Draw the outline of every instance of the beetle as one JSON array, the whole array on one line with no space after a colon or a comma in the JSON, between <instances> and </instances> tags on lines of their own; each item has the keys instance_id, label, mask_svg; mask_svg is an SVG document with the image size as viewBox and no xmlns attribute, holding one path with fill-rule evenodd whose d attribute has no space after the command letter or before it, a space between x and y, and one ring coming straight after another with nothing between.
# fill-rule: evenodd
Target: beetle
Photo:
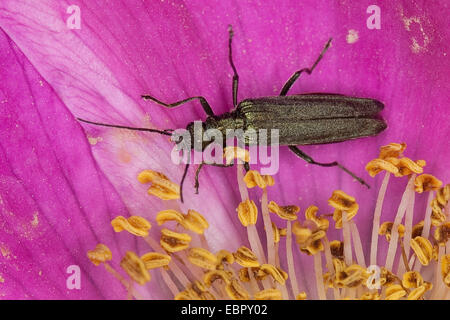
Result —
<instances>
[{"instance_id":1,"label":"beetle","mask_svg":"<svg viewBox=\"0 0 450 320\"><path fill-rule=\"evenodd\" d=\"M205 98L201 96L192 97L172 103L165 103L150 95L142 95L142 99L152 101L166 108L173 108L194 100L198 100L207 116L206 120L202 123L201 130L218 129L224 134L227 129L240 129L244 131L252 129L279 129L279 145L286 146L297 156L311 164L326 167L338 167L365 186L370 186L362 179L336 161L325 163L316 161L297 147L298 145L327 144L376 135L386 128L387 124L378 114L384 108L384 104L378 100L367 98L351 97L343 95L326 93L315 93L286 96L292 86L303 73L311 74L330 46L332 39L330 38L311 67L298 70L291 76L281 89L279 96L246 99L238 103L238 91L239 77L233 61L232 49L233 29L229 26L228 54L229 62L233 72L232 87L233 110L216 116ZM140 128L100 123L78 118L79 121L95 125L139 131L153 132L169 136L173 134L173 129L160 130L147 128ZM195 188L197 194L199 185L198 179L201 168L205 165L225 167L233 164L201 163L197 169L195 177ZM180 198L183 203L183 196L182 189L189 166L187 161L180 185ZM195 137L194 122L190 122L186 127L193 142ZM203 141L200 152L213 141L204 142ZM245 141L245 145L250 145L252 141ZM192 141L191 149L197 149ZM247 162L244 168L249 169Z\"/></svg>"}]
</instances>

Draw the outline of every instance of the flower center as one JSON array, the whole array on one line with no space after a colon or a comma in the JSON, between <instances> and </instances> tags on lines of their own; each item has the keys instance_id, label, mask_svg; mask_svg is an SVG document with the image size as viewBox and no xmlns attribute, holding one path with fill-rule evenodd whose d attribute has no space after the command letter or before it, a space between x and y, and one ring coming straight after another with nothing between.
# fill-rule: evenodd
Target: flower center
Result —
<instances>
[{"instance_id":1,"label":"flower center","mask_svg":"<svg viewBox=\"0 0 450 320\"><path fill-rule=\"evenodd\" d=\"M294 258L294 239L301 254L312 256L317 298L360 299L450 299L450 212L448 203L450 198L450 184L443 187L441 181L429 174L422 174L425 160L414 161L402 156L407 144L392 143L382 147L379 157L369 162L365 168L372 177L385 170L385 175L379 191L374 213L370 251L365 255L357 226L353 219L360 209L356 199L341 190L334 190L327 203L334 209L333 214L320 214L316 205L306 208L302 221L297 217L301 209L294 205L281 205L269 200L268 189L275 186L274 179L251 169L244 176L244 165L237 163L237 177L241 200L237 208L237 217L247 232L248 244L244 244L233 252L224 249L212 253L204 233L209 226L205 216L191 209L185 214L178 209L169 209L158 212L155 221L158 226L164 225L157 240L148 235L152 224L144 217L132 216L126 218L119 216L112 220L111 224L116 232L126 231L142 239L149 245L150 251L140 256L131 251L126 252L119 265L127 277L111 266L112 254L106 245L100 244L88 253L89 259L96 265L102 264L106 270L122 283L127 290L129 298L141 299L135 286L144 285L151 280L151 274L159 272L164 284L176 299L234 299L238 300L255 299L305 299L309 295L296 278L300 268ZM148 193L163 200L171 201L171 208L178 208L179 188L163 174L149 170L143 170L137 178L142 183L151 183ZM408 176L408 182L401 198L394 221L381 222L382 209L391 174L397 177ZM429 192L424 220L413 226L414 205L416 193ZM385 235L388 246L384 261L378 261L378 238ZM334 228L341 231L341 240L328 240L331 216L334 221ZM261 188L260 212L254 200L250 199L248 189ZM235 151L234 156L248 161L248 153L244 150ZM264 231L260 233L256 226L259 215L262 216ZM272 221L271 213L281 218L281 226ZM286 243L281 251L280 246L281 238ZM366 257L370 257L370 265L366 265Z\"/></svg>"}]
</instances>

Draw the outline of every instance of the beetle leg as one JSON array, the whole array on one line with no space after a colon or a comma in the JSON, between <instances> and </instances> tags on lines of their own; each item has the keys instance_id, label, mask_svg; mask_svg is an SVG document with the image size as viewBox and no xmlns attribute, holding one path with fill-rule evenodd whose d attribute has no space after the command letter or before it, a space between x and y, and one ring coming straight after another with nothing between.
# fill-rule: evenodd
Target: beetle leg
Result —
<instances>
[{"instance_id":1,"label":"beetle leg","mask_svg":"<svg viewBox=\"0 0 450 320\"><path fill-rule=\"evenodd\" d=\"M370 188L370 186L361 178L357 176L352 172L340 164L336 161L329 163L321 163L317 162L305 153L295 146L289 146L289 149L296 154L296 155L304 160L309 163L312 164L325 167L330 167L337 166L355 179L362 184Z\"/></svg>"},{"instance_id":2,"label":"beetle leg","mask_svg":"<svg viewBox=\"0 0 450 320\"><path fill-rule=\"evenodd\" d=\"M288 80L284 85L280 93L280 96L285 96L288 92L297 79L300 77L301 73L306 72L307 74L311 74L314 69L321 59L329 47L331 43L332 39L330 38L322 51L319 56L314 63L311 68L304 68L300 70L295 72Z\"/></svg>"},{"instance_id":3,"label":"beetle leg","mask_svg":"<svg viewBox=\"0 0 450 320\"><path fill-rule=\"evenodd\" d=\"M233 101L233 105L236 109L237 105L237 101L238 87L239 77L235 66L233 62L232 55L232 39L234 34L231 26L230 24L228 29L229 33L229 62L234 72L232 85Z\"/></svg>"},{"instance_id":4,"label":"beetle leg","mask_svg":"<svg viewBox=\"0 0 450 320\"><path fill-rule=\"evenodd\" d=\"M198 194L199 184L199 174L201 170L204 165L209 165L219 167L229 167L233 166L233 163L229 164L222 164L208 163L202 162L198 167L196 171L195 178L195 184L194 186L195 190L195 194Z\"/></svg>"},{"instance_id":5,"label":"beetle leg","mask_svg":"<svg viewBox=\"0 0 450 320\"><path fill-rule=\"evenodd\" d=\"M193 100L198 99L202 105L203 109L207 115L213 117L215 116L209 104L205 98L201 96L192 97L179 101L169 104L167 104L149 95L141 95L141 97L145 100L150 100L154 102L167 108L173 108Z\"/></svg>"}]
</instances>

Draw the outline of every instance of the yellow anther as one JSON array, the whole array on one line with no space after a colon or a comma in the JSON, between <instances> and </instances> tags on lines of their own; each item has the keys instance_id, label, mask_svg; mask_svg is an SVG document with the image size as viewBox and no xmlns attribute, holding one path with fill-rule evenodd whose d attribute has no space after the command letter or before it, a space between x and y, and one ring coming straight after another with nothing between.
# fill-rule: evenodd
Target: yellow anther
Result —
<instances>
[{"instance_id":1,"label":"yellow anther","mask_svg":"<svg viewBox=\"0 0 450 320\"><path fill-rule=\"evenodd\" d=\"M390 143L390 144L380 147L380 151L379 158L384 159L388 157L393 157L398 158L403 152L406 148L406 143Z\"/></svg>"},{"instance_id":2,"label":"yellow anther","mask_svg":"<svg viewBox=\"0 0 450 320\"><path fill-rule=\"evenodd\" d=\"M279 243L280 239L280 231L279 229L273 221L272 224L272 229L274 241L274 243Z\"/></svg>"},{"instance_id":3,"label":"yellow anther","mask_svg":"<svg viewBox=\"0 0 450 320\"><path fill-rule=\"evenodd\" d=\"M192 295L193 292L190 290L186 290L179 292L174 298L174 300L200 300L200 298L194 292L194 295Z\"/></svg>"},{"instance_id":4,"label":"yellow anther","mask_svg":"<svg viewBox=\"0 0 450 320\"><path fill-rule=\"evenodd\" d=\"M319 229L313 233L309 228L303 227L297 220L293 225L292 231L296 237L296 241L299 246L299 249L303 252L309 255L313 255L319 252L324 250L323 244L320 239L321 239L326 235L325 231Z\"/></svg>"},{"instance_id":5,"label":"yellow anther","mask_svg":"<svg viewBox=\"0 0 450 320\"><path fill-rule=\"evenodd\" d=\"M393 222L384 222L380 227L378 233L380 235L385 235L387 241L390 241L391 237ZM399 224L398 227L398 233L400 237L403 237L405 232L405 227L401 224Z\"/></svg>"},{"instance_id":6,"label":"yellow anther","mask_svg":"<svg viewBox=\"0 0 450 320\"><path fill-rule=\"evenodd\" d=\"M308 228L307 227L303 227L297 220L293 225L292 227L292 231L293 233L296 237L296 242L300 245L305 244L312 235L312 231Z\"/></svg>"},{"instance_id":7,"label":"yellow anther","mask_svg":"<svg viewBox=\"0 0 450 320\"><path fill-rule=\"evenodd\" d=\"M244 267L258 267L260 264L256 256L249 248L242 246L234 253L235 262Z\"/></svg>"},{"instance_id":8,"label":"yellow anther","mask_svg":"<svg viewBox=\"0 0 450 320\"><path fill-rule=\"evenodd\" d=\"M249 268L244 268L246 267L239 269L238 276L240 281L245 282L249 282L250 280Z\"/></svg>"},{"instance_id":9,"label":"yellow anther","mask_svg":"<svg viewBox=\"0 0 450 320\"><path fill-rule=\"evenodd\" d=\"M444 223L435 229L434 235L434 239L435 239L439 246L445 246L448 241L449 241L450 237L450 222L445 222L447 223Z\"/></svg>"},{"instance_id":10,"label":"yellow anther","mask_svg":"<svg viewBox=\"0 0 450 320\"><path fill-rule=\"evenodd\" d=\"M423 229L424 225L424 221L423 220L413 226L412 231L411 237L414 238L418 236L421 236Z\"/></svg>"},{"instance_id":11,"label":"yellow anther","mask_svg":"<svg viewBox=\"0 0 450 320\"><path fill-rule=\"evenodd\" d=\"M408 294L407 300L418 300L422 298L423 296L427 291L432 289L432 284L428 282L425 282L425 283L419 286L413 290Z\"/></svg>"},{"instance_id":12,"label":"yellow anther","mask_svg":"<svg viewBox=\"0 0 450 320\"><path fill-rule=\"evenodd\" d=\"M190 248L188 256L188 260L193 264L204 269L211 270L215 270L218 262L216 256L216 255L203 248Z\"/></svg>"},{"instance_id":13,"label":"yellow anther","mask_svg":"<svg viewBox=\"0 0 450 320\"><path fill-rule=\"evenodd\" d=\"M160 243L163 248L168 252L172 253L176 252L181 251L188 248L191 241L191 237L188 234L175 232L167 229L162 229L161 232L161 236Z\"/></svg>"},{"instance_id":14,"label":"yellow anther","mask_svg":"<svg viewBox=\"0 0 450 320\"><path fill-rule=\"evenodd\" d=\"M266 188L268 186L273 186L274 184L274 179L269 175L261 175L258 171L254 170L249 170L245 175L243 180L246 184L247 188L252 188L257 186L262 189Z\"/></svg>"},{"instance_id":15,"label":"yellow anther","mask_svg":"<svg viewBox=\"0 0 450 320\"><path fill-rule=\"evenodd\" d=\"M414 180L415 187L415 191L419 193L425 192L428 191L435 190L439 189L442 185L442 181L441 181L435 177L429 174L423 174L421 175L416 177L415 182Z\"/></svg>"},{"instance_id":16,"label":"yellow anther","mask_svg":"<svg viewBox=\"0 0 450 320\"><path fill-rule=\"evenodd\" d=\"M230 264L230 265L234 263L235 260L233 254L230 252L226 250L223 249L216 253L216 255L218 263L218 267L219 269L219 265L223 267L222 265L225 263Z\"/></svg>"},{"instance_id":17,"label":"yellow anther","mask_svg":"<svg viewBox=\"0 0 450 320\"><path fill-rule=\"evenodd\" d=\"M231 280L231 279L230 275L226 272L222 270L212 270L214 271L209 271L205 274L203 279L206 285L206 286L210 287L215 281L220 280L225 284L229 284Z\"/></svg>"},{"instance_id":18,"label":"yellow anther","mask_svg":"<svg viewBox=\"0 0 450 320\"><path fill-rule=\"evenodd\" d=\"M156 216L156 220L159 226L169 221L177 221L175 222L180 223L182 222L184 217L183 214L175 210L170 209L168 210L164 210L159 212Z\"/></svg>"},{"instance_id":19,"label":"yellow anther","mask_svg":"<svg viewBox=\"0 0 450 320\"><path fill-rule=\"evenodd\" d=\"M417 256L419 260L422 265L428 265L433 255L433 247L429 240L420 236L410 240L410 245L413 250Z\"/></svg>"},{"instance_id":20,"label":"yellow anther","mask_svg":"<svg viewBox=\"0 0 450 320\"><path fill-rule=\"evenodd\" d=\"M337 258L333 258L332 262L333 264L334 269L336 274L338 274L344 271L346 267L345 262L341 259Z\"/></svg>"},{"instance_id":21,"label":"yellow anther","mask_svg":"<svg viewBox=\"0 0 450 320\"><path fill-rule=\"evenodd\" d=\"M423 284L424 282L423 278L422 277L419 272L415 271L409 271L405 273L404 273L402 281L403 287L410 289L411 288L417 288Z\"/></svg>"},{"instance_id":22,"label":"yellow anther","mask_svg":"<svg viewBox=\"0 0 450 320\"><path fill-rule=\"evenodd\" d=\"M409 175L413 173L419 174L423 172L423 168L421 167L426 164L421 160L415 162L409 158L404 157L400 159L392 158L385 159L395 165L398 169L398 173L394 175L398 177Z\"/></svg>"},{"instance_id":23,"label":"yellow anther","mask_svg":"<svg viewBox=\"0 0 450 320\"><path fill-rule=\"evenodd\" d=\"M398 300L406 295L407 293L402 287L401 285L397 284L393 284L387 287L385 292L386 294L386 300Z\"/></svg>"},{"instance_id":24,"label":"yellow anther","mask_svg":"<svg viewBox=\"0 0 450 320\"><path fill-rule=\"evenodd\" d=\"M279 289L267 289L257 292L254 296L255 300L282 300L282 295Z\"/></svg>"},{"instance_id":25,"label":"yellow anther","mask_svg":"<svg viewBox=\"0 0 450 320\"><path fill-rule=\"evenodd\" d=\"M445 285L449 288L450 288L450 254L448 254L441 257L441 271L442 279Z\"/></svg>"},{"instance_id":26,"label":"yellow anther","mask_svg":"<svg viewBox=\"0 0 450 320\"><path fill-rule=\"evenodd\" d=\"M261 265L258 271L258 275L260 276L269 275L277 282L283 285L284 285L288 277L287 273L281 269L269 264L264 264L262 265Z\"/></svg>"},{"instance_id":27,"label":"yellow anther","mask_svg":"<svg viewBox=\"0 0 450 320\"><path fill-rule=\"evenodd\" d=\"M141 256L141 259L144 263L147 270L158 268L166 266L170 263L171 259L172 258L168 255L164 254L155 252L150 252Z\"/></svg>"},{"instance_id":28,"label":"yellow anther","mask_svg":"<svg viewBox=\"0 0 450 320\"><path fill-rule=\"evenodd\" d=\"M190 289L197 293L196 294L200 296L201 294L202 293L207 291L207 286L200 281L196 280L189 286L189 290Z\"/></svg>"},{"instance_id":29,"label":"yellow anther","mask_svg":"<svg viewBox=\"0 0 450 320\"><path fill-rule=\"evenodd\" d=\"M229 297L233 300L248 300L250 296L248 292L239 284L238 280L234 279L230 282L230 283L225 286L225 290Z\"/></svg>"},{"instance_id":30,"label":"yellow anther","mask_svg":"<svg viewBox=\"0 0 450 320\"><path fill-rule=\"evenodd\" d=\"M343 258L344 256L344 245L342 241L335 240L330 242L330 248L332 256L336 258Z\"/></svg>"},{"instance_id":31,"label":"yellow anther","mask_svg":"<svg viewBox=\"0 0 450 320\"><path fill-rule=\"evenodd\" d=\"M360 299L363 300L381 300L381 296L376 292L370 293L371 292L366 292L368 293L363 294Z\"/></svg>"},{"instance_id":32,"label":"yellow anther","mask_svg":"<svg viewBox=\"0 0 450 320\"><path fill-rule=\"evenodd\" d=\"M258 215L258 211L256 205L253 200L246 199L248 200L245 201L240 203L237 209L239 219L241 222L243 226L247 227L247 226L256 224Z\"/></svg>"},{"instance_id":33,"label":"yellow anther","mask_svg":"<svg viewBox=\"0 0 450 320\"><path fill-rule=\"evenodd\" d=\"M143 237L148 236L148 231L151 227L151 225L145 218L138 216L131 216L127 219L122 216L118 216L112 220L111 224L115 232L120 232L124 230L129 232L134 235Z\"/></svg>"},{"instance_id":34,"label":"yellow anther","mask_svg":"<svg viewBox=\"0 0 450 320\"><path fill-rule=\"evenodd\" d=\"M314 222L319 229L327 231L329 227L329 220L325 218L321 218L317 217L317 215L318 207L312 205L307 208L307 209L305 213L305 217L306 219Z\"/></svg>"},{"instance_id":35,"label":"yellow anther","mask_svg":"<svg viewBox=\"0 0 450 320\"><path fill-rule=\"evenodd\" d=\"M383 286L389 286L393 284L397 279L396 275L395 275L390 271L384 267L381 267L380 278L380 284Z\"/></svg>"},{"instance_id":36,"label":"yellow anther","mask_svg":"<svg viewBox=\"0 0 450 320\"><path fill-rule=\"evenodd\" d=\"M342 221L343 211L347 211L347 221L351 220L356 214L359 208L359 206L356 202L355 198L346 194L346 193L340 190L335 190L331 197L328 201L329 205L335 208L335 210L333 214L333 218L336 223L335 224L336 229L342 228Z\"/></svg>"},{"instance_id":37,"label":"yellow anther","mask_svg":"<svg viewBox=\"0 0 450 320\"><path fill-rule=\"evenodd\" d=\"M181 221L181 225L186 229L194 232L198 234L203 234L205 229L206 229L210 226L209 225L206 219L201 214L196 211L192 210L188 210L188 213L183 217L185 218Z\"/></svg>"},{"instance_id":38,"label":"yellow anther","mask_svg":"<svg viewBox=\"0 0 450 320\"><path fill-rule=\"evenodd\" d=\"M127 251L125 257L121 260L120 264L122 268L131 278L139 284L143 285L151 279L150 275L145 266L144 262L133 252Z\"/></svg>"},{"instance_id":39,"label":"yellow anther","mask_svg":"<svg viewBox=\"0 0 450 320\"><path fill-rule=\"evenodd\" d=\"M103 263L112 260L112 254L110 250L106 245L102 244L97 244L95 249L87 251L87 255L91 262L96 266L97 266L101 263Z\"/></svg>"},{"instance_id":40,"label":"yellow anther","mask_svg":"<svg viewBox=\"0 0 450 320\"><path fill-rule=\"evenodd\" d=\"M368 275L365 268L362 267L358 265L354 264L355 265L348 266L343 273L346 276L342 277L342 273L341 275L340 282L343 286L351 288L356 287L360 285L367 279Z\"/></svg>"},{"instance_id":41,"label":"yellow anther","mask_svg":"<svg viewBox=\"0 0 450 320\"><path fill-rule=\"evenodd\" d=\"M300 293L296 296L296 300L305 300L307 299L307 295L306 292L302 292Z\"/></svg>"},{"instance_id":42,"label":"yellow anther","mask_svg":"<svg viewBox=\"0 0 450 320\"><path fill-rule=\"evenodd\" d=\"M270 201L269 205L268 203L268 208L270 212L277 214L281 219L292 221L297 220L297 211L298 213L300 209L299 207L294 205L284 206L280 206L273 201Z\"/></svg>"},{"instance_id":43,"label":"yellow anther","mask_svg":"<svg viewBox=\"0 0 450 320\"><path fill-rule=\"evenodd\" d=\"M280 237L285 237L287 234L287 228L279 228Z\"/></svg>"},{"instance_id":44,"label":"yellow anther","mask_svg":"<svg viewBox=\"0 0 450 320\"><path fill-rule=\"evenodd\" d=\"M250 158L248 150L237 147L225 147L224 149L224 153L223 157L226 159L226 163L228 164L232 163L234 159L238 159L242 161L243 162L249 162Z\"/></svg>"},{"instance_id":45,"label":"yellow anther","mask_svg":"<svg viewBox=\"0 0 450 320\"><path fill-rule=\"evenodd\" d=\"M203 292L202 292L200 296L201 300L216 300L216 298L211 292L207 291Z\"/></svg>"},{"instance_id":46,"label":"yellow anther","mask_svg":"<svg viewBox=\"0 0 450 320\"><path fill-rule=\"evenodd\" d=\"M372 177L376 176L379 173L383 171L383 170L394 174L398 174L398 169L395 165L388 161L381 159L372 159L369 163L368 162L365 168L368 173Z\"/></svg>"},{"instance_id":47,"label":"yellow anther","mask_svg":"<svg viewBox=\"0 0 450 320\"><path fill-rule=\"evenodd\" d=\"M437 191L436 196L431 202L432 213L431 215L432 223L434 226L438 226L442 223L446 221L447 217L445 213L444 209L447 205L450 199L450 184L447 184L447 185L441 188Z\"/></svg>"},{"instance_id":48,"label":"yellow anther","mask_svg":"<svg viewBox=\"0 0 450 320\"><path fill-rule=\"evenodd\" d=\"M148 190L148 194L153 195L163 200L180 199L180 187L176 184L169 180L168 177L161 173L151 170L145 170L140 172L138 176L138 181L144 184L148 183L152 183L151 187Z\"/></svg>"}]
</instances>

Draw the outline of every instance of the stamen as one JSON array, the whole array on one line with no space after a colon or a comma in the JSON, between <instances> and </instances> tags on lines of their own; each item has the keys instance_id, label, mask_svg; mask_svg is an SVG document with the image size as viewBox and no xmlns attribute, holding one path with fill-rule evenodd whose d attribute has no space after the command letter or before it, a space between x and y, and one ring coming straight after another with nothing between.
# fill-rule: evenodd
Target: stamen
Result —
<instances>
[{"instance_id":1,"label":"stamen","mask_svg":"<svg viewBox=\"0 0 450 320\"><path fill-rule=\"evenodd\" d=\"M307 298L307 294L304 292L299 293L296 297L296 300L306 300Z\"/></svg>"},{"instance_id":2,"label":"stamen","mask_svg":"<svg viewBox=\"0 0 450 320\"><path fill-rule=\"evenodd\" d=\"M424 282L423 278L422 277L419 272L415 271L411 271L404 273L403 277L402 282L403 287L410 289L413 288L417 288L423 284Z\"/></svg>"},{"instance_id":3,"label":"stamen","mask_svg":"<svg viewBox=\"0 0 450 320\"><path fill-rule=\"evenodd\" d=\"M120 264L122 268L131 278L139 284L143 285L151 279L150 275L147 270L144 263L135 253L131 251L127 251L125 257L121 260Z\"/></svg>"},{"instance_id":4,"label":"stamen","mask_svg":"<svg viewBox=\"0 0 450 320\"><path fill-rule=\"evenodd\" d=\"M253 200L246 199L248 200L245 201L240 203L237 209L239 219L242 225L246 227L250 225L255 225L257 221L258 213L258 211L256 205Z\"/></svg>"},{"instance_id":5,"label":"stamen","mask_svg":"<svg viewBox=\"0 0 450 320\"><path fill-rule=\"evenodd\" d=\"M425 191L437 190L438 189L442 186L442 181L429 174L422 174L416 178L414 182L415 186L415 191L419 193L421 193Z\"/></svg>"},{"instance_id":6,"label":"stamen","mask_svg":"<svg viewBox=\"0 0 450 320\"><path fill-rule=\"evenodd\" d=\"M250 298L249 294L239 283L236 279L233 279L230 283L225 286L225 289L229 297L234 300L247 300Z\"/></svg>"},{"instance_id":7,"label":"stamen","mask_svg":"<svg viewBox=\"0 0 450 320\"><path fill-rule=\"evenodd\" d=\"M166 251L171 253L178 252L184 250L188 248L191 241L191 237L188 234L175 232L168 229L161 229L161 237L160 241L161 247L165 249Z\"/></svg>"},{"instance_id":8,"label":"stamen","mask_svg":"<svg viewBox=\"0 0 450 320\"><path fill-rule=\"evenodd\" d=\"M170 221L177 221L175 222L180 223L182 222L184 218L183 214L175 210L170 209L168 210L164 210L159 212L156 216L156 220L159 226Z\"/></svg>"},{"instance_id":9,"label":"stamen","mask_svg":"<svg viewBox=\"0 0 450 320\"><path fill-rule=\"evenodd\" d=\"M282 300L282 296L281 292L277 289L267 289L257 292L254 296L255 300Z\"/></svg>"},{"instance_id":10,"label":"stamen","mask_svg":"<svg viewBox=\"0 0 450 320\"><path fill-rule=\"evenodd\" d=\"M288 279L288 274L281 269L269 264L264 264L259 267L258 275L262 277L266 275L270 275L274 280L282 285L284 285L286 280Z\"/></svg>"},{"instance_id":11,"label":"stamen","mask_svg":"<svg viewBox=\"0 0 450 320\"><path fill-rule=\"evenodd\" d=\"M387 287L385 292L386 296L386 300L398 300L403 297L406 296L407 293L400 284L394 284Z\"/></svg>"},{"instance_id":12,"label":"stamen","mask_svg":"<svg viewBox=\"0 0 450 320\"><path fill-rule=\"evenodd\" d=\"M299 294L299 289L297 280L295 272L295 267L292 248L292 231L291 222L287 220L286 249L286 255L288 268L288 272L292 289L293 295L295 296Z\"/></svg>"},{"instance_id":13,"label":"stamen","mask_svg":"<svg viewBox=\"0 0 450 320\"><path fill-rule=\"evenodd\" d=\"M447 287L450 288L450 254L446 254L448 255L442 256L441 261L441 270L442 280Z\"/></svg>"},{"instance_id":14,"label":"stamen","mask_svg":"<svg viewBox=\"0 0 450 320\"><path fill-rule=\"evenodd\" d=\"M384 222L380 227L379 231L378 232L379 235L383 235L385 236L387 241L390 242L391 238L392 228L394 223L392 222ZM399 224L397 230L398 234L400 237L404 237L405 231L405 227L401 224Z\"/></svg>"},{"instance_id":15,"label":"stamen","mask_svg":"<svg viewBox=\"0 0 450 320\"><path fill-rule=\"evenodd\" d=\"M300 209L299 207L294 205L284 206L280 206L273 201L270 201L269 205L268 203L268 208L271 213L273 213L277 214L280 218L285 220L292 221L297 220L297 211L298 213Z\"/></svg>"},{"instance_id":16,"label":"stamen","mask_svg":"<svg viewBox=\"0 0 450 320\"><path fill-rule=\"evenodd\" d=\"M144 263L145 267L147 270L164 267L168 265L171 261L171 257L168 255L155 252L150 252L141 256L141 259Z\"/></svg>"},{"instance_id":17,"label":"stamen","mask_svg":"<svg viewBox=\"0 0 450 320\"><path fill-rule=\"evenodd\" d=\"M144 184L148 183L152 183L151 187L148 190L148 194L153 195L163 200L171 200L180 198L180 187L176 184L169 180L168 177L161 173L151 170L145 170L138 174L138 181Z\"/></svg>"},{"instance_id":18,"label":"stamen","mask_svg":"<svg viewBox=\"0 0 450 320\"><path fill-rule=\"evenodd\" d=\"M377 199L374 214L372 231L371 246L370 261L370 265L377 265L378 239L378 233L380 222L382 206L386 192L390 177L390 173L386 171L386 173L380 188Z\"/></svg>"},{"instance_id":19,"label":"stamen","mask_svg":"<svg viewBox=\"0 0 450 320\"><path fill-rule=\"evenodd\" d=\"M387 145L380 147L380 149L379 158L384 159L389 157L393 157L398 158L403 152L406 148L407 147L406 143L391 143Z\"/></svg>"},{"instance_id":20,"label":"stamen","mask_svg":"<svg viewBox=\"0 0 450 320\"><path fill-rule=\"evenodd\" d=\"M201 214L196 211L192 210L188 210L188 213L183 217L185 218L181 221L181 225L186 229L194 232L198 234L202 235L204 232L209 226L209 225L206 219Z\"/></svg>"},{"instance_id":21,"label":"stamen","mask_svg":"<svg viewBox=\"0 0 450 320\"><path fill-rule=\"evenodd\" d=\"M216 256L207 250L202 248L191 248L189 251L188 260L193 264L204 269L211 270L215 270L218 263Z\"/></svg>"},{"instance_id":22,"label":"stamen","mask_svg":"<svg viewBox=\"0 0 450 320\"><path fill-rule=\"evenodd\" d=\"M242 246L234 253L234 255L235 261L240 265L247 268L252 267L259 267L260 265L256 256L249 248Z\"/></svg>"},{"instance_id":23,"label":"stamen","mask_svg":"<svg viewBox=\"0 0 450 320\"><path fill-rule=\"evenodd\" d=\"M102 263L112 260L112 254L110 250L106 245L102 244L97 244L96 248L93 250L89 250L87 254L88 257L95 266L97 266Z\"/></svg>"},{"instance_id":24,"label":"stamen","mask_svg":"<svg viewBox=\"0 0 450 320\"><path fill-rule=\"evenodd\" d=\"M422 265L428 265L433 255L433 247L429 240L420 236L413 239L411 239L410 245L413 250L417 256Z\"/></svg>"},{"instance_id":25,"label":"stamen","mask_svg":"<svg viewBox=\"0 0 450 320\"><path fill-rule=\"evenodd\" d=\"M131 216L127 219L122 216L118 216L111 221L111 225L112 225L115 232L120 232L125 230L136 236L144 237L148 236L148 231L151 227L151 225L145 218L137 216Z\"/></svg>"}]
</instances>

